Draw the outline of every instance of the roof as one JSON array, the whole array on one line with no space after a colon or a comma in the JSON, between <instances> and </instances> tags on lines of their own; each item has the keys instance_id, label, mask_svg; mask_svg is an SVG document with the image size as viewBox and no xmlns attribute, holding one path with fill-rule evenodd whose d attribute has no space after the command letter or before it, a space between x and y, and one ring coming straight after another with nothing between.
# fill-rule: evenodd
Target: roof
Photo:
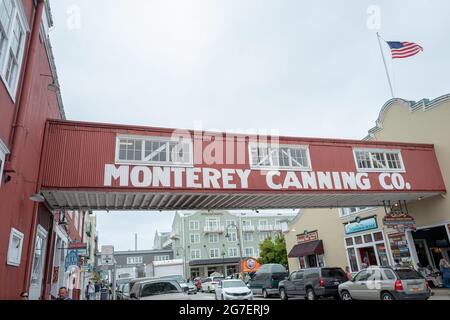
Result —
<instances>
[{"instance_id":1,"label":"roof","mask_svg":"<svg viewBox=\"0 0 450 320\"><path fill-rule=\"evenodd\" d=\"M172 250L168 250L158 249L156 250L136 250L120 251L116 251L115 250L114 255L128 255L147 254L152 254L165 253L172 252ZM97 254L97 255L101 255L101 251L100 250Z\"/></svg>"},{"instance_id":2,"label":"roof","mask_svg":"<svg viewBox=\"0 0 450 320\"><path fill-rule=\"evenodd\" d=\"M323 244L322 240L314 240L316 241L312 241L295 245L290 252L289 251L288 257L292 258L293 257L300 257L317 254L323 254L324 252Z\"/></svg>"}]
</instances>

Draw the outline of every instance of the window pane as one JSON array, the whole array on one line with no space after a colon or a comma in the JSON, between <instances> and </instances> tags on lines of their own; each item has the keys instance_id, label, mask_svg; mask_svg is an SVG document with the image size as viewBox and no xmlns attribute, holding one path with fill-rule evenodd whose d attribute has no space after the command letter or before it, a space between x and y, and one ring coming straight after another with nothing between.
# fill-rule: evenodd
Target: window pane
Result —
<instances>
[{"instance_id":1,"label":"window pane","mask_svg":"<svg viewBox=\"0 0 450 320\"><path fill-rule=\"evenodd\" d=\"M377 241L381 241L383 240L383 236L382 232L378 232L373 234L374 236L374 240Z\"/></svg>"},{"instance_id":2,"label":"window pane","mask_svg":"<svg viewBox=\"0 0 450 320\"><path fill-rule=\"evenodd\" d=\"M371 153L373 165L374 168L386 168L386 162L384 158L384 154L382 153L378 153L375 152Z\"/></svg>"},{"instance_id":3,"label":"window pane","mask_svg":"<svg viewBox=\"0 0 450 320\"><path fill-rule=\"evenodd\" d=\"M361 169L368 168L372 168L370 159L370 155L369 152L360 151L356 151L358 152L355 152L357 161L358 168L363 168Z\"/></svg>"},{"instance_id":4,"label":"window pane","mask_svg":"<svg viewBox=\"0 0 450 320\"><path fill-rule=\"evenodd\" d=\"M7 33L9 29L13 9L13 5L12 0L0 0L0 28L1 28Z\"/></svg>"},{"instance_id":5,"label":"window pane","mask_svg":"<svg viewBox=\"0 0 450 320\"><path fill-rule=\"evenodd\" d=\"M353 240L350 236L350 238L346 238L345 241L346 241L346 245L349 246L353 245Z\"/></svg>"},{"instance_id":6,"label":"window pane","mask_svg":"<svg viewBox=\"0 0 450 320\"><path fill-rule=\"evenodd\" d=\"M382 266L388 266L389 264L389 262L385 245L383 244L379 244L376 246L377 250L379 259Z\"/></svg>"},{"instance_id":7,"label":"window pane","mask_svg":"<svg viewBox=\"0 0 450 320\"><path fill-rule=\"evenodd\" d=\"M365 243L369 243L373 242L372 239L372 238L371 234L366 234L368 235L364 235L364 241Z\"/></svg>"},{"instance_id":8,"label":"window pane","mask_svg":"<svg viewBox=\"0 0 450 320\"><path fill-rule=\"evenodd\" d=\"M353 272L354 272L358 271L358 267L356 253L354 248L349 248L348 250L347 248L348 259L349 257L350 267Z\"/></svg>"},{"instance_id":9,"label":"window pane","mask_svg":"<svg viewBox=\"0 0 450 320\"><path fill-rule=\"evenodd\" d=\"M355 242L355 244L362 244L362 240L361 236L358 236L354 238Z\"/></svg>"}]
</instances>

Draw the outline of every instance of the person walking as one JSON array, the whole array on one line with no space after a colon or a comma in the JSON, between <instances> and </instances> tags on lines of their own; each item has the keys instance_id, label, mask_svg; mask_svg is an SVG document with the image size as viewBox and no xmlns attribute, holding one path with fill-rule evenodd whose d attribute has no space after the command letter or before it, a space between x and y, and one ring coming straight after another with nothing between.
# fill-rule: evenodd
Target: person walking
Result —
<instances>
[{"instance_id":1,"label":"person walking","mask_svg":"<svg viewBox=\"0 0 450 320\"><path fill-rule=\"evenodd\" d=\"M58 296L57 300L72 300L69 296L68 289L65 287L61 287L58 292Z\"/></svg>"},{"instance_id":2,"label":"person walking","mask_svg":"<svg viewBox=\"0 0 450 320\"><path fill-rule=\"evenodd\" d=\"M99 282L98 279L95 283L95 300L100 300L100 293L101 287Z\"/></svg>"},{"instance_id":3,"label":"person walking","mask_svg":"<svg viewBox=\"0 0 450 320\"><path fill-rule=\"evenodd\" d=\"M443 286L446 288L450 288L450 265L448 261L446 259L442 258L440 261L439 265L443 280Z\"/></svg>"},{"instance_id":4,"label":"person walking","mask_svg":"<svg viewBox=\"0 0 450 320\"><path fill-rule=\"evenodd\" d=\"M95 294L95 287L94 285L90 280L89 283L87 287L87 300L94 300Z\"/></svg>"}]
</instances>

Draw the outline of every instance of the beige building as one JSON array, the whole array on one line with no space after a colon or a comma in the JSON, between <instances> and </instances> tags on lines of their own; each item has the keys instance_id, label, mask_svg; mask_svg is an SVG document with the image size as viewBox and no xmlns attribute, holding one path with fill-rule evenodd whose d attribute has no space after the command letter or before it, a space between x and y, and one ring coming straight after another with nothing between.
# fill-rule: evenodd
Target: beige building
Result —
<instances>
[{"instance_id":1,"label":"beige building","mask_svg":"<svg viewBox=\"0 0 450 320\"><path fill-rule=\"evenodd\" d=\"M391 208L359 208L305 209L290 223L286 238L289 260L289 266L291 271L301 268L321 265L325 266L350 267L353 272L359 271L364 264L375 265L388 265L403 264L429 266L439 268L439 262L443 257L449 261L450 249L450 200L446 194L409 203L405 207L403 202L398 204L414 218L416 225L416 231L395 230L384 226L383 219ZM417 103L400 99L392 99L384 105L376 122L376 127L372 128L365 140L372 140L434 144L437 157L446 186L450 186L450 95L445 95L432 101L424 100Z\"/></svg>"}]
</instances>

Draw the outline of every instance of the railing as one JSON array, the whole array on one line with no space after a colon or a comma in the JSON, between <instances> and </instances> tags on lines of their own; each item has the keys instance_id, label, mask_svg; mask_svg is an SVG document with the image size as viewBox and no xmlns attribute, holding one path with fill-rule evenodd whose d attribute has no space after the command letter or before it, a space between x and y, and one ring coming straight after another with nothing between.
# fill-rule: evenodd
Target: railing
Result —
<instances>
[{"instance_id":1,"label":"railing","mask_svg":"<svg viewBox=\"0 0 450 320\"><path fill-rule=\"evenodd\" d=\"M242 227L242 231L245 232L254 232L255 230L255 226L251 225L243 225Z\"/></svg>"},{"instance_id":2,"label":"railing","mask_svg":"<svg viewBox=\"0 0 450 320\"><path fill-rule=\"evenodd\" d=\"M169 238L169 239L164 242L162 246L164 248L165 248L171 245L173 240Z\"/></svg>"},{"instance_id":3,"label":"railing","mask_svg":"<svg viewBox=\"0 0 450 320\"><path fill-rule=\"evenodd\" d=\"M219 225L215 226L210 226L206 225L208 226L204 226L204 232L207 233L223 233L225 229L224 226Z\"/></svg>"},{"instance_id":4,"label":"railing","mask_svg":"<svg viewBox=\"0 0 450 320\"><path fill-rule=\"evenodd\" d=\"M269 231L273 231L275 230L273 225L259 225L258 227L258 231L264 231L262 232L267 231L265 232Z\"/></svg>"}]
</instances>

